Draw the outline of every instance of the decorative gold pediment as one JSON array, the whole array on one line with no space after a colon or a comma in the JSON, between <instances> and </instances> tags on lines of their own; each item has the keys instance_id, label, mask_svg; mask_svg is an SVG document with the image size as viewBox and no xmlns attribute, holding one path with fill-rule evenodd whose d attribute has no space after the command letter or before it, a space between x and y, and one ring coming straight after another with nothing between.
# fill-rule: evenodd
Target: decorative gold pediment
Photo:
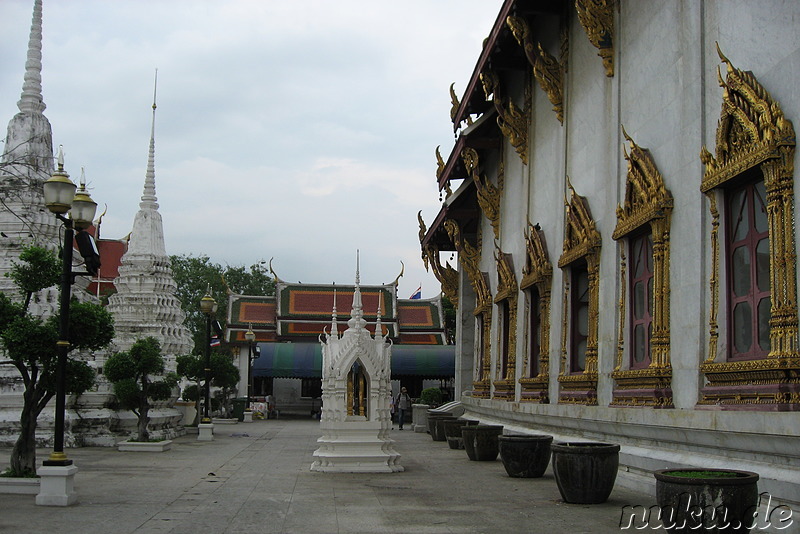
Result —
<instances>
[{"instance_id":1,"label":"decorative gold pediment","mask_svg":"<svg viewBox=\"0 0 800 534\"><path fill-rule=\"evenodd\" d=\"M505 299L517 300L518 287L513 267L512 255L507 253L503 253L496 244L495 254L496 268L498 276L498 286L497 293L495 297L495 303Z\"/></svg>"},{"instance_id":2,"label":"decorative gold pediment","mask_svg":"<svg viewBox=\"0 0 800 534\"><path fill-rule=\"evenodd\" d=\"M544 234L539 224L532 225L529 222L525 237L526 251L526 263L522 270L523 276L520 286L521 289L526 289L532 285L539 283L544 283L549 286L552 276L552 267L547 250Z\"/></svg>"},{"instance_id":3,"label":"decorative gold pediment","mask_svg":"<svg viewBox=\"0 0 800 534\"><path fill-rule=\"evenodd\" d=\"M617 207L617 225L612 235L613 240L619 239L654 219L664 218L673 208L673 199L671 193L665 188L662 176L658 170L649 150L638 146L627 133L623 127L623 135L630 145L630 153L623 148L625 158L628 163L628 168L626 180L626 190L624 204Z\"/></svg>"},{"instance_id":4,"label":"decorative gold pediment","mask_svg":"<svg viewBox=\"0 0 800 534\"><path fill-rule=\"evenodd\" d=\"M614 18L613 14L614 0L575 0L575 5L579 20L592 44L599 50L599 55L602 59L608 77L612 77L614 73L613 57L614 53L613 43L614 29Z\"/></svg>"},{"instance_id":5,"label":"decorative gold pediment","mask_svg":"<svg viewBox=\"0 0 800 534\"><path fill-rule=\"evenodd\" d=\"M456 308L458 307L458 272L447 261L443 267L440 261L438 247L429 242L422 250L422 259L427 272L430 268L440 284L442 292L448 297ZM426 233L426 226L419 210L418 219L420 228L419 233L420 242L422 242Z\"/></svg>"},{"instance_id":6,"label":"decorative gold pediment","mask_svg":"<svg viewBox=\"0 0 800 534\"><path fill-rule=\"evenodd\" d=\"M477 200L482 211L490 222L492 226L495 239L499 239L500 235L500 204L504 182L504 164L501 158L498 168L498 185L496 186L484 175L482 178L479 172L479 157L477 151L471 148L465 148L461 155L468 173L471 175L477 190Z\"/></svg>"},{"instance_id":7,"label":"decorative gold pediment","mask_svg":"<svg viewBox=\"0 0 800 534\"><path fill-rule=\"evenodd\" d=\"M530 121L531 97L527 83L524 90L524 106L521 110L512 100L502 93L498 76L492 70L485 70L480 76L486 99L493 102L498 115L497 120L498 127L509 142L515 149L523 163L527 165L528 161L528 126Z\"/></svg>"},{"instance_id":8,"label":"decorative gold pediment","mask_svg":"<svg viewBox=\"0 0 800 534\"><path fill-rule=\"evenodd\" d=\"M577 194L567 178L567 184L571 193L570 201L565 200L567 225L565 231L565 237L563 245L563 253L557 265L561 268L581 257L591 254L595 249L599 249L601 244L601 236L596 228L596 224L591 215L587 199Z\"/></svg>"},{"instance_id":9,"label":"decorative gold pediment","mask_svg":"<svg viewBox=\"0 0 800 534\"><path fill-rule=\"evenodd\" d=\"M780 106L761 85L752 73L735 68L723 54L717 43L717 51L721 61L727 65L727 75L724 81L718 68L717 72L718 82L723 91L723 101L721 114L716 133L716 148L714 157L703 145L700 158L705 165L705 171L701 187L702 192L706 192L767 159L781 157L780 146L796 146L795 133L791 121L785 118Z\"/></svg>"},{"instance_id":10,"label":"decorative gold pediment","mask_svg":"<svg viewBox=\"0 0 800 534\"><path fill-rule=\"evenodd\" d=\"M476 295L476 307L475 314L480 313L487 308L491 309L492 297L488 280L488 275L480 270L480 248L473 247L463 236L457 222L451 219L447 219L444 224L446 230L457 250L459 261L470 279L471 284Z\"/></svg>"},{"instance_id":11,"label":"decorative gold pediment","mask_svg":"<svg viewBox=\"0 0 800 534\"><path fill-rule=\"evenodd\" d=\"M531 66L535 77L541 89L547 94L559 121L563 124L563 82L564 64L544 50L540 42L534 43L527 21L523 17L509 16L506 20L507 25L517 41L522 47Z\"/></svg>"}]
</instances>

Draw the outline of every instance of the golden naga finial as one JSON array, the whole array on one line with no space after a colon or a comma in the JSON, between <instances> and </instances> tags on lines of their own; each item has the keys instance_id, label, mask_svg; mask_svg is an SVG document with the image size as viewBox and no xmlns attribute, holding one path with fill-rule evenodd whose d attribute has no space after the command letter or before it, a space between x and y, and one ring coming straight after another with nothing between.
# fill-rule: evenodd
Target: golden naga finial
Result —
<instances>
[{"instance_id":1,"label":"golden naga finial","mask_svg":"<svg viewBox=\"0 0 800 534\"><path fill-rule=\"evenodd\" d=\"M421 244L427 232L427 228L421 214L421 210L420 209L417 216L419 224L419 240Z\"/></svg>"},{"instance_id":2,"label":"golden naga finial","mask_svg":"<svg viewBox=\"0 0 800 534\"><path fill-rule=\"evenodd\" d=\"M404 276L404 264L401 259L400 264L401 262L401 270L400 272L394 281L389 285L398 285L399 281L400 278ZM380 295L382 296L382 292Z\"/></svg>"},{"instance_id":3,"label":"golden naga finial","mask_svg":"<svg viewBox=\"0 0 800 534\"><path fill-rule=\"evenodd\" d=\"M452 108L451 106L450 115L451 121L454 121L457 113L460 106L460 103L454 89L455 82L452 82L449 90L451 98Z\"/></svg>"},{"instance_id":4,"label":"golden naga finial","mask_svg":"<svg viewBox=\"0 0 800 534\"><path fill-rule=\"evenodd\" d=\"M275 258L271 258L269 261L269 270L270 272L273 276L276 282L280 283L284 283L284 281L278 277L278 276L275 272L272 266L272 260Z\"/></svg>"},{"instance_id":5,"label":"golden naga finial","mask_svg":"<svg viewBox=\"0 0 800 534\"><path fill-rule=\"evenodd\" d=\"M441 155L440 150L440 145L436 147L435 153L437 161L437 166L436 175L438 179L444 170L445 166L445 163Z\"/></svg>"}]
</instances>

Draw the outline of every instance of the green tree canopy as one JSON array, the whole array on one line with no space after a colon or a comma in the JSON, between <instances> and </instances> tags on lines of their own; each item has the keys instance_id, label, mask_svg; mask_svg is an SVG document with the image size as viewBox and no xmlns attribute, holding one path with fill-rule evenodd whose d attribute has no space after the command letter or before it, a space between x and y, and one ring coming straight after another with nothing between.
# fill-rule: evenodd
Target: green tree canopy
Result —
<instances>
[{"instance_id":1,"label":"green tree canopy","mask_svg":"<svg viewBox=\"0 0 800 534\"><path fill-rule=\"evenodd\" d=\"M13 262L11 271L6 275L14 281L22 296L22 303L15 302L0 292L0 343L5 351L3 364L15 367L21 376L24 388L22 409L20 413L20 433L11 455L11 472L20 476L36 472L36 444L35 433L38 416L56 393L56 373L58 354L56 346L59 336L58 316L44 320L28 313L28 307L33 297L38 291L56 284L59 280L60 262L54 253L40 247L30 246L21 251L19 263ZM70 350L98 350L108 345L114 336L114 321L110 313L99 305L78 302L73 298L70 303ZM84 360L67 359L65 392L78 395L93 387L95 372Z\"/></svg>"},{"instance_id":2,"label":"green tree canopy","mask_svg":"<svg viewBox=\"0 0 800 534\"><path fill-rule=\"evenodd\" d=\"M261 263L254 264L247 268L240 266L223 266L213 262L205 255L173 255L171 259L173 275L177 285L176 295L186 316L186 324L192 334L194 342L194 354L204 354L206 318L199 310L199 302L210 286L212 295L220 308L217 313L217 319L225 329L225 309L228 291L239 294L262 295L275 295L275 286L273 278L269 275L266 267Z\"/></svg>"},{"instance_id":3,"label":"green tree canopy","mask_svg":"<svg viewBox=\"0 0 800 534\"><path fill-rule=\"evenodd\" d=\"M153 337L136 340L129 351L114 354L107 361L104 367L105 375L113 385L114 393L121 406L132 411L138 417L137 434L137 441L148 441L150 435L148 431L150 400L167 400L172 394L172 390L177 384L177 375L172 373L156 378L164 374L165 366L159 342Z\"/></svg>"}]
</instances>

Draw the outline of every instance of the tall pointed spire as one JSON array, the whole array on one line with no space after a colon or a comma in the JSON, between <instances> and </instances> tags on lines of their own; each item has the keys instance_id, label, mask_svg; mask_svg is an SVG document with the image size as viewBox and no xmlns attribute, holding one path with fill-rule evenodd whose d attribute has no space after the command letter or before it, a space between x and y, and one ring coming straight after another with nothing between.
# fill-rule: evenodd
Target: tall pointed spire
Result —
<instances>
[{"instance_id":1,"label":"tall pointed spire","mask_svg":"<svg viewBox=\"0 0 800 534\"><path fill-rule=\"evenodd\" d=\"M151 127L151 135L150 139L148 161L143 194L141 198L140 209L146 209L157 210L158 208L155 186L155 171L154 166L155 154L154 156L155 148L154 134L155 128L155 118L157 106L156 104L157 84L157 70L156 68L154 82L154 94L152 107L153 113Z\"/></svg>"},{"instance_id":2,"label":"tall pointed spire","mask_svg":"<svg viewBox=\"0 0 800 534\"><path fill-rule=\"evenodd\" d=\"M336 289L334 288L333 302L332 315L330 336L338 338L338 318L336 305L337 293Z\"/></svg>"},{"instance_id":3,"label":"tall pointed spire","mask_svg":"<svg viewBox=\"0 0 800 534\"><path fill-rule=\"evenodd\" d=\"M42 92L42 80L41 76L42 66L42 0L36 0L32 19L22 94L17 104L20 111L25 112L42 113L46 107L43 101Z\"/></svg>"},{"instance_id":4,"label":"tall pointed spire","mask_svg":"<svg viewBox=\"0 0 800 534\"><path fill-rule=\"evenodd\" d=\"M366 326L366 322L363 318L363 311L360 287L359 256L359 252L357 249L357 262L355 284L351 314L351 318L348 322L349 329L362 329Z\"/></svg>"}]
</instances>

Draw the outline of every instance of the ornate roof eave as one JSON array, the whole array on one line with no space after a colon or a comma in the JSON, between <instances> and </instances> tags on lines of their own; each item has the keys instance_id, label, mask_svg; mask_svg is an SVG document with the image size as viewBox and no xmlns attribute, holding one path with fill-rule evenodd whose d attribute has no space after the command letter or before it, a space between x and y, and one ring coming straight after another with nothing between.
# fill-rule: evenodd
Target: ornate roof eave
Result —
<instances>
[{"instance_id":1,"label":"ornate roof eave","mask_svg":"<svg viewBox=\"0 0 800 534\"><path fill-rule=\"evenodd\" d=\"M474 225L480 220L481 212L477 203L476 188L473 180L465 180L459 187L443 204L439 212L432 222L429 228L425 229L421 237L420 242L423 248L429 244L436 245L441 250L455 250L452 242L444 229L444 223L448 218L458 221L460 226L467 229L471 232Z\"/></svg>"},{"instance_id":2,"label":"ornate roof eave","mask_svg":"<svg viewBox=\"0 0 800 534\"><path fill-rule=\"evenodd\" d=\"M469 174L464 166L462 155L465 148L472 148L476 150L497 149L502 148L502 135L496 121L491 119L496 116L496 110L492 108L484 113L471 125L462 131L449 155L446 163L437 178L440 191L446 188L448 183L453 180L470 178Z\"/></svg>"},{"instance_id":3,"label":"ornate roof eave","mask_svg":"<svg viewBox=\"0 0 800 534\"><path fill-rule=\"evenodd\" d=\"M511 15L557 14L563 12L563 2L559 0L505 0L488 36L484 42L483 49L478 59L457 110L452 115L454 130L458 130L460 126L470 115L483 113L492 106L491 102L486 100L481 81L480 76L483 71L491 67L498 71L510 68L525 69L527 65L527 61L506 23L506 18Z\"/></svg>"}]
</instances>

